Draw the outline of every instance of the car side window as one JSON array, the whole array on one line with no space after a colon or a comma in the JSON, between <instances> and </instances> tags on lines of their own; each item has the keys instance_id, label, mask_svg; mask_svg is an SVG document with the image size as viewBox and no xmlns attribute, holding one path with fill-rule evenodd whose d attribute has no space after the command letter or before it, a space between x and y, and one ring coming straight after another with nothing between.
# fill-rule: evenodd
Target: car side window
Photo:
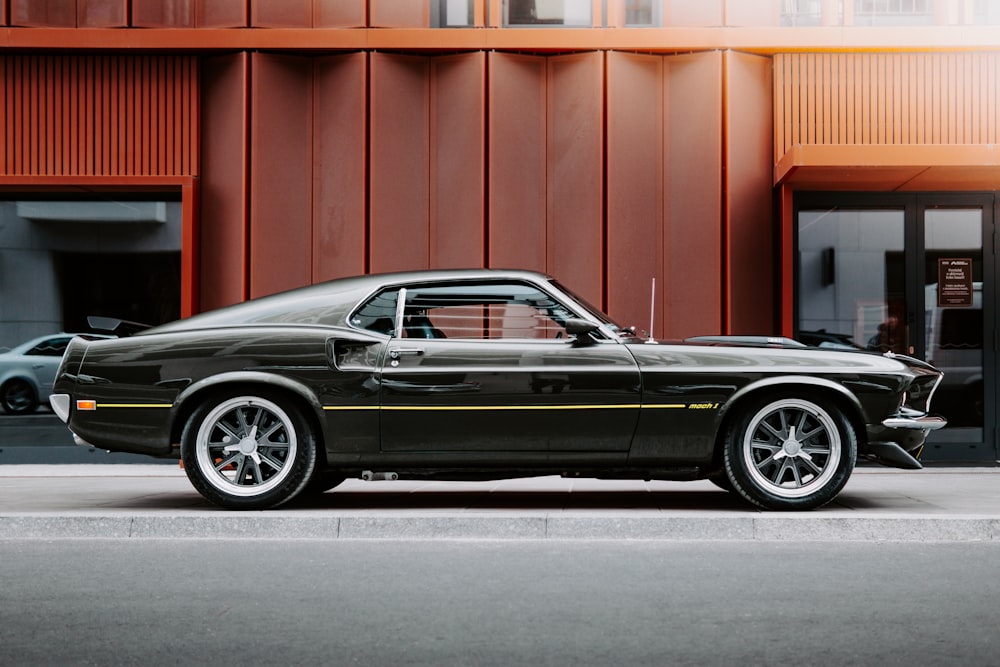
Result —
<instances>
[{"instance_id":1,"label":"car side window","mask_svg":"<svg viewBox=\"0 0 1000 667\"><path fill-rule=\"evenodd\" d=\"M26 352L25 355L36 356L40 356L61 357L64 353L70 339L65 337L47 339L39 343Z\"/></svg>"},{"instance_id":2,"label":"car side window","mask_svg":"<svg viewBox=\"0 0 1000 667\"><path fill-rule=\"evenodd\" d=\"M355 312L351 319L351 325L377 333L388 335L392 335L394 331L399 289L394 289L382 292L376 295Z\"/></svg>"},{"instance_id":3,"label":"car side window","mask_svg":"<svg viewBox=\"0 0 1000 667\"><path fill-rule=\"evenodd\" d=\"M403 313L403 338L440 338L481 340L500 339L554 339L566 337L565 323L572 315L566 308L532 285L506 282L502 283L468 284L408 288Z\"/></svg>"}]
</instances>

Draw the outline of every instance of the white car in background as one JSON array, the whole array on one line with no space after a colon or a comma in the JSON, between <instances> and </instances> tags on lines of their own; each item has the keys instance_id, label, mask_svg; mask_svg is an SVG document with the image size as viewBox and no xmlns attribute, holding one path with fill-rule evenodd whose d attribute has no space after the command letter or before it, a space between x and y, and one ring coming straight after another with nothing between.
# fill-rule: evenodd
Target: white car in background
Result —
<instances>
[{"instance_id":1,"label":"white car in background","mask_svg":"<svg viewBox=\"0 0 1000 667\"><path fill-rule=\"evenodd\" d=\"M34 412L40 404L47 401L50 394L55 374L67 345L76 334L59 333L33 339L19 345L8 351L0 352L0 406L7 414L20 415Z\"/></svg>"}]
</instances>

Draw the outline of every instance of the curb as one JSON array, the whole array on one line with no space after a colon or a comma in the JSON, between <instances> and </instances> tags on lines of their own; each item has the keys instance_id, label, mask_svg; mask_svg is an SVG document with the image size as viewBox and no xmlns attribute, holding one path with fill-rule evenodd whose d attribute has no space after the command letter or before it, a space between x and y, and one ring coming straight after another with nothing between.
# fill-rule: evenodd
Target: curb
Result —
<instances>
[{"instance_id":1,"label":"curb","mask_svg":"<svg viewBox=\"0 0 1000 667\"><path fill-rule=\"evenodd\" d=\"M628 515L595 517L560 514L517 515L479 514L446 515L408 514L371 516L343 515L308 516L270 513L255 513L154 516L150 515L53 516L21 514L0 516L1 539L203 539L310 540L609 540L807 542L838 541L867 542L987 542L1000 540L1000 519L977 516L900 516L870 517L755 516L639 517Z\"/></svg>"}]
</instances>

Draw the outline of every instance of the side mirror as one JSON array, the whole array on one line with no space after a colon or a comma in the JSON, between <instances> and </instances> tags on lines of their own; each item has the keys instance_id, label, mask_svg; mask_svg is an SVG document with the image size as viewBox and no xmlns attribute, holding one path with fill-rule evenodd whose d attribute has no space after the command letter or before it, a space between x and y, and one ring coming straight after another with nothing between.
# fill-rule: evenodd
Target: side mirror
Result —
<instances>
[{"instance_id":1,"label":"side mirror","mask_svg":"<svg viewBox=\"0 0 1000 667\"><path fill-rule=\"evenodd\" d=\"M575 344L580 345L589 345L597 342L588 335L599 328L597 324L589 321L577 318L569 318L564 324L567 334L571 335L576 337Z\"/></svg>"}]
</instances>

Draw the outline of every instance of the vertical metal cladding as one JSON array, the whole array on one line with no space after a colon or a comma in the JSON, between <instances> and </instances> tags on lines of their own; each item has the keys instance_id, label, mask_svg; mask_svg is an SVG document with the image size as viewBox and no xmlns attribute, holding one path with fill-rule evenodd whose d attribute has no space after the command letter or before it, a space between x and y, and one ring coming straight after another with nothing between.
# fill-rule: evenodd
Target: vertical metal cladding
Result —
<instances>
[{"instance_id":1,"label":"vertical metal cladding","mask_svg":"<svg viewBox=\"0 0 1000 667\"><path fill-rule=\"evenodd\" d=\"M994 144L1000 141L1000 112L997 83L1000 72L1000 54L991 52L957 52L953 53L801 53L776 55L774 63L775 159L779 159L794 145L843 145Z\"/></svg>"},{"instance_id":2,"label":"vertical metal cladding","mask_svg":"<svg viewBox=\"0 0 1000 667\"><path fill-rule=\"evenodd\" d=\"M0 126L3 132L4 159L0 176L141 176L196 175L198 170L198 63L194 56L74 55L34 55L19 54L0 56Z\"/></svg>"}]
</instances>

